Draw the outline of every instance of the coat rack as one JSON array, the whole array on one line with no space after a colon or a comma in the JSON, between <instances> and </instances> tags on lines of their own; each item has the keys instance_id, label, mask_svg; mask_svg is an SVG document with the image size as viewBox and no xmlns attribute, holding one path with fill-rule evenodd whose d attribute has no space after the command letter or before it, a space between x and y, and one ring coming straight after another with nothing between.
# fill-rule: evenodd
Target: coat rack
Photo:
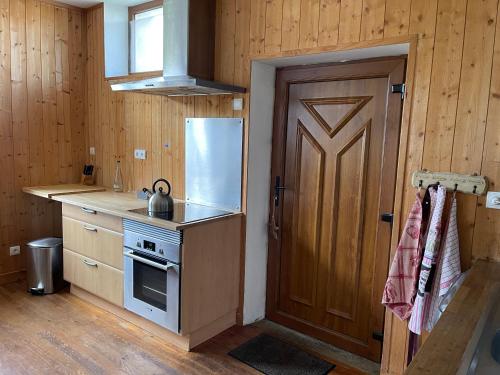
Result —
<instances>
[{"instance_id":1,"label":"coat rack","mask_svg":"<svg viewBox=\"0 0 500 375\"><path fill-rule=\"evenodd\" d=\"M414 172L412 178L412 185L415 187L423 187L425 188L433 184L439 184L443 186L448 190L453 191L457 191L468 194L481 195L485 194L488 190L488 182L485 176L468 175L444 172L433 172L424 170Z\"/></svg>"}]
</instances>

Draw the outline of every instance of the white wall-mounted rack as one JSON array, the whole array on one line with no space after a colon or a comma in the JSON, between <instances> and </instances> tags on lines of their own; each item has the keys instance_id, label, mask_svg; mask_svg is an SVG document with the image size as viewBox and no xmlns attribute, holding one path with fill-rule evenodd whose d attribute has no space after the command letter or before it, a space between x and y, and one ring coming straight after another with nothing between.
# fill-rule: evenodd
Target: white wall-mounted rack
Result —
<instances>
[{"instance_id":1,"label":"white wall-mounted rack","mask_svg":"<svg viewBox=\"0 0 500 375\"><path fill-rule=\"evenodd\" d=\"M423 170L414 172L412 178L412 184L415 188L420 187L426 188L430 185L437 184L444 186L448 190L453 191L457 191L468 194L481 195L485 194L488 190L488 180L483 176L459 174L446 172L434 172Z\"/></svg>"}]
</instances>

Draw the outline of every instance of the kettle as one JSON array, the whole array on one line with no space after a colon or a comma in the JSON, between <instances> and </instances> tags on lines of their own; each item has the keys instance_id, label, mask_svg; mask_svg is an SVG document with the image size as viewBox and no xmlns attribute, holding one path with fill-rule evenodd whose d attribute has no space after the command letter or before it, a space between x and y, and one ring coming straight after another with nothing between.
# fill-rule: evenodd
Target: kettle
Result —
<instances>
[{"instance_id":1,"label":"kettle","mask_svg":"<svg viewBox=\"0 0 500 375\"><path fill-rule=\"evenodd\" d=\"M152 192L146 188L143 189L143 192L147 194L148 200L148 213L152 216L171 216L173 212L174 207L174 203L173 199L170 195L171 190L171 186L169 182L165 179L159 179L153 183ZM165 194L162 187L159 187L158 192L156 189L156 185L161 182L163 182L168 186L168 190Z\"/></svg>"}]
</instances>

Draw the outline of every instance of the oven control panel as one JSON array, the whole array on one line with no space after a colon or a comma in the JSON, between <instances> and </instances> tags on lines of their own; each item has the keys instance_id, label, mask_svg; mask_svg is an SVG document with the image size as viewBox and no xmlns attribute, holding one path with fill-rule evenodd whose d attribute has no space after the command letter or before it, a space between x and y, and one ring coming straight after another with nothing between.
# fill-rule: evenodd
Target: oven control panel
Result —
<instances>
[{"instance_id":1,"label":"oven control panel","mask_svg":"<svg viewBox=\"0 0 500 375\"><path fill-rule=\"evenodd\" d=\"M176 244L169 243L169 242L151 238L144 235L129 231L124 231L124 246L132 250L137 250L149 255L158 257L175 263L181 263L181 246Z\"/></svg>"}]
</instances>

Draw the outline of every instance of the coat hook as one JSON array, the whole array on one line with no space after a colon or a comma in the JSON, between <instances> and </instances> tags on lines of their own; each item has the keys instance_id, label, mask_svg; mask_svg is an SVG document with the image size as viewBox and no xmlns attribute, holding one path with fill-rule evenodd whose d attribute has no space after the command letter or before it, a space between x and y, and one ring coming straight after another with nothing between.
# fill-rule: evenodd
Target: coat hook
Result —
<instances>
[{"instance_id":1,"label":"coat hook","mask_svg":"<svg viewBox=\"0 0 500 375\"><path fill-rule=\"evenodd\" d=\"M478 186L474 185L473 194L476 194L477 187Z\"/></svg>"},{"instance_id":2,"label":"coat hook","mask_svg":"<svg viewBox=\"0 0 500 375\"><path fill-rule=\"evenodd\" d=\"M458 189L458 184L455 184L454 188L454 192L456 192Z\"/></svg>"},{"instance_id":3,"label":"coat hook","mask_svg":"<svg viewBox=\"0 0 500 375\"><path fill-rule=\"evenodd\" d=\"M419 188L422 188L423 184L423 180L420 180L419 183Z\"/></svg>"}]
</instances>

